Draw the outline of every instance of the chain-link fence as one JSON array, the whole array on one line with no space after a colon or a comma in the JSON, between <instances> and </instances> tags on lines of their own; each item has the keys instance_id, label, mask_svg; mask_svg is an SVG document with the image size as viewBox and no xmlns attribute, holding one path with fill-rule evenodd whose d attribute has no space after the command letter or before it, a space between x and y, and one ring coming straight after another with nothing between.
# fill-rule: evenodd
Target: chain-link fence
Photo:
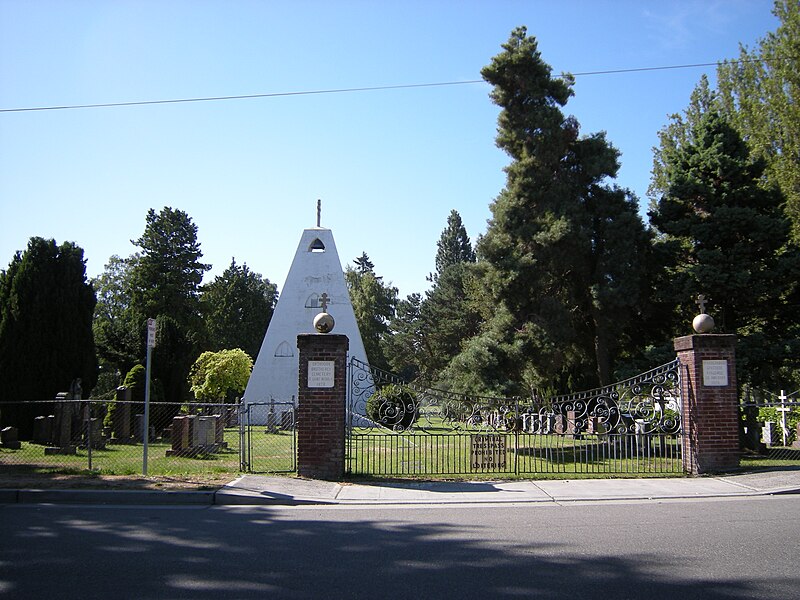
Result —
<instances>
[{"instance_id":1,"label":"chain-link fence","mask_svg":"<svg viewBox=\"0 0 800 600\"><path fill-rule=\"evenodd\" d=\"M146 433L144 403L125 401L74 400L58 398L51 401L29 402L3 402L0 406L0 467L7 469L16 467L32 470L93 470L108 474L140 474L184 476L214 473L238 473L241 467L240 456L242 433L239 426L239 406L227 404L182 404L150 402L148 429Z\"/></svg>"},{"instance_id":2,"label":"chain-link fence","mask_svg":"<svg viewBox=\"0 0 800 600\"><path fill-rule=\"evenodd\" d=\"M778 393L750 388L745 390L739 407L742 421L742 446L744 450L743 464L752 464L767 461L789 462L793 464L800 464L800 437L797 432L800 427L800 390L789 393L782 391Z\"/></svg>"}]
</instances>

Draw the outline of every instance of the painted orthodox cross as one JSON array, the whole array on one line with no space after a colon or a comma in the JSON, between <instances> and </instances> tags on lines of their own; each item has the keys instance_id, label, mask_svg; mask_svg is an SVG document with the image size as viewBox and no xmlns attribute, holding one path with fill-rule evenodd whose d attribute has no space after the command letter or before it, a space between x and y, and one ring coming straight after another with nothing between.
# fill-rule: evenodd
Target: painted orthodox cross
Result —
<instances>
[{"instance_id":1,"label":"painted orthodox cross","mask_svg":"<svg viewBox=\"0 0 800 600\"><path fill-rule=\"evenodd\" d=\"M320 305L323 311L323 312L327 312L327 309L330 299L326 292L324 293L320 296L319 301Z\"/></svg>"}]
</instances>

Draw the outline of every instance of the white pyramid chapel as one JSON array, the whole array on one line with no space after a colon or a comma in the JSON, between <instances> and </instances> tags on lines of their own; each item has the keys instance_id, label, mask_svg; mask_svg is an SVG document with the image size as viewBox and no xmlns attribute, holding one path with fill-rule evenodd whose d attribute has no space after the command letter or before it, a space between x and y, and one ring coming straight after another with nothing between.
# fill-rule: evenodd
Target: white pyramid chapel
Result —
<instances>
[{"instance_id":1,"label":"white pyramid chapel","mask_svg":"<svg viewBox=\"0 0 800 600\"><path fill-rule=\"evenodd\" d=\"M298 397L298 379L299 359L297 345L297 335L315 333L313 318L322 311L321 296L327 294L327 311L335 320L334 334L346 335L349 339L348 359L354 357L364 362L368 362L331 229L319 227L319 216L318 227L304 230L264 339L243 397L243 403L296 402ZM266 409L251 407L251 422L264 423L266 418ZM287 404L275 405L275 413L282 413L291 409Z\"/></svg>"}]
</instances>

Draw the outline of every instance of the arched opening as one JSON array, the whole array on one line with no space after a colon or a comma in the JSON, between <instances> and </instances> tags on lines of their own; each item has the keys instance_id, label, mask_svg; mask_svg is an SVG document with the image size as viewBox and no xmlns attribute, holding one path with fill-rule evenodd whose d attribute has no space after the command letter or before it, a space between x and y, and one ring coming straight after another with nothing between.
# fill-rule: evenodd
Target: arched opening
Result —
<instances>
[{"instance_id":1,"label":"arched opening","mask_svg":"<svg viewBox=\"0 0 800 600\"><path fill-rule=\"evenodd\" d=\"M309 247L309 252L325 252L325 246L319 238L315 238L312 242Z\"/></svg>"}]
</instances>

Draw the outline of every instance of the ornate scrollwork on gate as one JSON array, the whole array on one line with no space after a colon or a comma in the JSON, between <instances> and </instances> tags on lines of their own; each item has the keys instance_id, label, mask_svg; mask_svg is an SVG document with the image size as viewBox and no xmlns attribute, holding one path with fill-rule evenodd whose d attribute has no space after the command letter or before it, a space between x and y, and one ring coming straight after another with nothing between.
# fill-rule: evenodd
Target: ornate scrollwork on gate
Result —
<instances>
[{"instance_id":1,"label":"ornate scrollwork on gate","mask_svg":"<svg viewBox=\"0 0 800 600\"><path fill-rule=\"evenodd\" d=\"M462 395L442 390L434 390L406 382L394 375L368 365L356 359L350 361L350 385L348 405L351 427L367 429L378 427L397 432L412 430L424 432L459 431L466 432L520 432L546 434L598 434L607 433L626 434L680 434L681 424L679 394L679 364L677 360L627 380L605 387L569 395L524 401L518 398L497 398Z\"/></svg>"},{"instance_id":2,"label":"ornate scrollwork on gate","mask_svg":"<svg viewBox=\"0 0 800 600\"><path fill-rule=\"evenodd\" d=\"M538 405L531 406L526 413L526 430L535 433L583 433L650 434L655 433L676 434L681 432L679 372L679 362L676 360L629 379L605 387L569 395L553 397Z\"/></svg>"},{"instance_id":3,"label":"ornate scrollwork on gate","mask_svg":"<svg viewBox=\"0 0 800 600\"><path fill-rule=\"evenodd\" d=\"M351 427L368 429L377 427L398 432L412 430L419 432L440 432L444 429L451 431L475 432L508 431L513 429L518 420L518 403L516 399L468 396L443 390L436 390L405 382L401 378L353 358L350 362L350 380L348 405Z\"/></svg>"}]
</instances>

